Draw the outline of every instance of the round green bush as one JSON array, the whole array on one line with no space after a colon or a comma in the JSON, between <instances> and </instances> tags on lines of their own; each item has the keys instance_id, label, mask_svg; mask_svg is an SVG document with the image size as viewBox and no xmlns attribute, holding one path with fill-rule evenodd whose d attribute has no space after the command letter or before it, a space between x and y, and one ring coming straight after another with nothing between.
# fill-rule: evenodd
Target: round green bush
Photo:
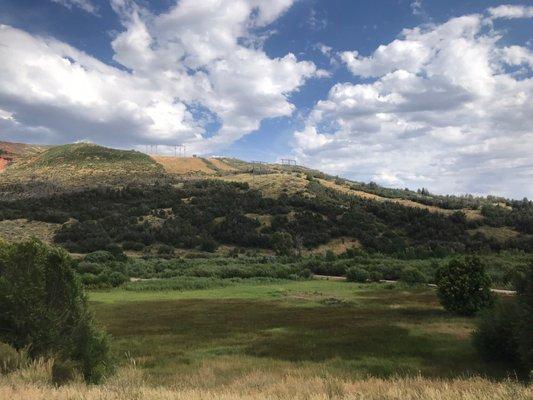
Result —
<instances>
[{"instance_id":1,"label":"round green bush","mask_svg":"<svg viewBox=\"0 0 533 400\"><path fill-rule=\"evenodd\" d=\"M490 307L494 302L494 297L490 288L491 282L490 278L486 272L484 266L479 258L471 256L463 259L457 258L442 266L437 270L436 275L437 293L441 303L446 310L462 315L468 316L476 313L484 308Z\"/></svg>"},{"instance_id":2,"label":"round green bush","mask_svg":"<svg viewBox=\"0 0 533 400\"><path fill-rule=\"evenodd\" d=\"M346 270L346 277L348 281L353 282L365 283L369 280L370 276L369 272L365 269L360 267L351 267Z\"/></svg>"},{"instance_id":3,"label":"round green bush","mask_svg":"<svg viewBox=\"0 0 533 400\"><path fill-rule=\"evenodd\" d=\"M421 284L426 282L426 277L418 268L414 267L406 267L401 271L400 276L400 281L405 283L411 285Z\"/></svg>"},{"instance_id":4,"label":"round green bush","mask_svg":"<svg viewBox=\"0 0 533 400\"><path fill-rule=\"evenodd\" d=\"M107 337L95 325L89 312L86 298L74 273L74 260L62 249L49 247L34 239L25 242L9 244L0 243L0 328L0 341L8 343L17 349L29 348L29 357L48 356L59 356L77 361L86 380L90 382L97 382L109 366Z\"/></svg>"}]
</instances>

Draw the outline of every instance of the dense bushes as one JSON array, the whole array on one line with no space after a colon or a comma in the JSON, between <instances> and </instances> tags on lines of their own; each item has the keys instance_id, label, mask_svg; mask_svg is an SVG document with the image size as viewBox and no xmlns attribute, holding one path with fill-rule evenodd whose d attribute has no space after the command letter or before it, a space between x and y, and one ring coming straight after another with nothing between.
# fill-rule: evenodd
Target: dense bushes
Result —
<instances>
[{"instance_id":1,"label":"dense bushes","mask_svg":"<svg viewBox=\"0 0 533 400\"><path fill-rule=\"evenodd\" d=\"M352 267L346 270L346 277L348 281L353 282L364 283L368 281L370 277L370 276L369 272L365 269L360 267Z\"/></svg>"},{"instance_id":2,"label":"dense bushes","mask_svg":"<svg viewBox=\"0 0 533 400\"><path fill-rule=\"evenodd\" d=\"M517 363L520 359L518 351L518 343L517 326L520 322L521 315L518 305L515 301L500 301L492 308L485 310L481 315L476 329L473 336L473 341L474 345L484 359L498 361L507 361L513 363Z\"/></svg>"},{"instance_id":3,"label":"dense bushes","mask_svg":"<svg viewBox=\"0 0 533 400\"><path fill-rule=\"evenodd\" d=\"M414 285L424 283L427 281L426 277L418 268L414 267L406 267L401 271L400 276L400 281L401 281L410 285Z\"/></svg>"},{"instance_id":4,"label":"dense bushes","mask_svg":"<svg viewBox=\"0 0 533 400\"><path fill-rule=\"evenodd\" d=\"M457 258L452 260L437 270L436 279L436 283L438 288L437 292L440 300L445 309L461 315L471 315L491 305L494 301L494 297L490 289L491 281L481 260L477 257L470 256L463 259Z\"/></svg>"},{"instance_id":5,"label":"dense bushes","mask_svg":"<svg viewBox=\"0 0 533 400\"><path fill-rule=\"evenodd\" d=\"M129 186L122 188L97 188L33 199L0 202L0 219L25 218L64 224L55 236L56 242L73 252L90 252L98 250L111 250L110 245L121 246L125 250L142 251L145 247L159 244L211 252L220 244L259 248L272 248L280 244L273 235L277 233L291 234L294 249L311 248L339 237L349 237L358 240L368 252L380 252L408 258L440 257L459 252L481 251L511 247L526 249L533 246L533 241L522 235L504 244L480 235L470 235L467 230L478 226L477 222L467 221L463 213L458 212L449 216L390 202L378 202L350 196L328 189L314 181L309 183L308 189L313 196L283 194L276 199L262 197L261 193L241 184L218 181L186 181L179 187L169 185ZM520 204L514 218L503 221L528 233L530 207L529 203ZM250 214L268 216L271 222L262 224Z\"/></svg>"},{"instance_id":6,"label":"dense bushes","mask_svg":"<svg viewBox=\"0 0 533 400\"><path fill-rule=\"evenodd\" d=\"M105 335L95 327L87 308L87 303L80 286L74 275L73 262L64 250L47 247L39 241L34 240L15 244L0 244L0 327L0 341L8 343L18 349L28 348L30 356L51 356L65 360L71 359L76 363L87 381L95 382L101 378L108 366L107 361L108 349Z\"/></svg>"},{"instance_id":7,"label":"dense bushes","mask_svg":"<svg viewBox=\"0 0 533 400\"><path fill-rule=\"evenodd\" d=\"M490 360L505 361L513 364L518 368L522 369L527 373L533 371L533 265L530 265L523 276L519 278L516 285L517 293L516 298L500 300L493 309L488 310L481 315L476 329L473 335L473 343L483 358Z\"/></svg>"}]
</instances>

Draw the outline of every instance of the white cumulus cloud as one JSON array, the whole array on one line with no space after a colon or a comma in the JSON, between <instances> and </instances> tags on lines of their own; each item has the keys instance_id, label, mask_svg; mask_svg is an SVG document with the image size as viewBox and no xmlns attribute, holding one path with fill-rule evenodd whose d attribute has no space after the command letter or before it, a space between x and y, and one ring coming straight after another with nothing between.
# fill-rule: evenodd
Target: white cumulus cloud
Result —
<instances>
[{"instance_id":1,"label":"white cumulus cloud","mask_svg":"<svg viewBox=\"0 0 533 400\"><path fill-rule=\"evenodd\" d=\"M525 18L533 18L533 6L515 5L499 5L501 6L493 7L489 8L488 11L491 17L495 19L498 18L508 19Z\"/></svg>"},{"instance_id":2,"label":"white cumulus cloud","mask_svg":"<svg viewBox=\"0 0 533 400\"><path fill-rule=\"evenodd\" d=\"M305 127L294 135L295 151L301 162L365 181L374 179L385 185L417 187L424 186L436 191L461 193L470 192L532 197L533 158L533 88L531 50L519 45L505 46L500 44L503 33L492 31L484 23L484 16L475 14L454 18L439 25L428 25L404 30L394 41L379 46L372 54L365 56L355 50L341 53L340 57L353 75L364 81L334 84L326 99L318 101L305 121Z\"/></svg>"},{"instance_id":3,"label":"white cumulus cloud","mask_svg":"<svg viewBox=\"0 0 533 400\"><path fill-rule=\"evenodd\" d=\"M5 25L0 28L0 56L3 61L0 65L0 108L12 114L14 119L9 126L3 123L4 130L32 142L66 141L89 137L97 141L118 145L140 145L144 143L188 143L191 150L201 152L214 151L257 129L263 119L292 115L295 107L289 100L289 95L303 85L308 78L325 75L312 62L299 60L290 53L278 58L270 58L260 47L251 45L257 30L268 26L292 5L293 0L274 0L267 3L257 0L181 0L163 14L154 15L131 0L112 0L111 5L120 17L124 28L112 41L114 60L125 68L112 67L60 41L33 35ZM205 119L195 114L198 109L218 120L220 128L216 133L206 133L204 127Z\"/></svg>"}]
</instances>

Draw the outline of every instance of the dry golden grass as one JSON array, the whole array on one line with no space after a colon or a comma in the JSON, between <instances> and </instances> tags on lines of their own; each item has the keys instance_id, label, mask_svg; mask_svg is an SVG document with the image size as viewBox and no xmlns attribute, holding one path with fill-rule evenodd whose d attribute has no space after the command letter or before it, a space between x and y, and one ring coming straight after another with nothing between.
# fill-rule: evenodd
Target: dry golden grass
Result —
<instances>
[{"instance_id":1,"label":"dry golden grass","mask_svg":"<svg viewBox=\"0 0 533 400\"><path fill-rule=\"evenodd\" d=\"M420 377L383 379L371 378L356 380L342 379L326 374L311 376L294 369L279 373L260 371L252 371L237 377L229 384L217 385L217 365L202 365L195 374L177 377L174 384L167 386L150 386L144 380L142 372L134 367L124 368L102 385L86 385L79 380L61 387L52 386L50 377L51 363L40 361L25 369L0 378L0 399L21 400L171 400L205 400L210 399L233 400L304 400L348 399L369 400L468 400L482 399L505 400L524 400L531 399L533 395L532 387L509 380L501 382L496 382L480 378L466 378L449 380L429 379Z\"/></svg>"},{"instance_id":2,"label":"dry golden grass","mask_svg":"<svg viewBox=\"0 0 533 400\"><path fill-rule=\"evenodd\" d=\"M216 158L209 158L209 161L217 168L222 171L226 172L230 172L237 171L237 169L226 163L224 160Z\"/></svg>"},{"instance_id":3,"label":"dry golden grass","mask_svg":"<svg viewBox=\"0 0 533 400\"><path fill-rule=\"evenodd\" d=\"M379 201L388 201L400 204L407 207L418 208L428 210L429 212L440 213L448 215L452 214L456 211L440 208L441 207L427 205L406 199L396 199L388 198L358 190L355 190L343 185L340 185L334 182L322 179L317 179L322 185L328 188L339 191L339 192L359 197L370 200ZM481 219L482 217L478 210L462 209L468 219L473 220Z\"/></svg>"},{"instance_id":4,"label":"dry golden grass","mask_svg":"<svg viewBox=\"0 0 533 400\"><path fill-rule=\"evenodd\" d=\"M17 241L33 237L35 237L47 243L52 243L54 234L61 224L48 223L37 221L29 221L26 219L18 219L14 220L6 220L0 221L0 238L8 241Z\"/></svg>"},{"instance_id":5,"label":"dry golden grass","mask_svg":"<svg viewBox=\"0 0 533 400\"><path fill-rule=\"evenodd\" d=\"M243 174L232 175L221 178L226 181L239 182L245 182L249 184L251 188L261 190L264 196L272 198L277 198L283 193L290 195L300 191L306 191L308 181L305 178L292 173L272 173L260 175L256 175L243 173Z\"/></svg>"},{"instance_id":6,"label":"dry golden grass","mask_svg":"<svg viewBox=\"0 0 533 400\"><path fill-rule=\"evenodd\" d=\"M164 156L152 155L151 157L158 163L162 165L166 172L173 174L192 174L196 173L215 174L216 172L207 165L201 158L193 157L176 157Z\"/></svg>"}]
</instances>

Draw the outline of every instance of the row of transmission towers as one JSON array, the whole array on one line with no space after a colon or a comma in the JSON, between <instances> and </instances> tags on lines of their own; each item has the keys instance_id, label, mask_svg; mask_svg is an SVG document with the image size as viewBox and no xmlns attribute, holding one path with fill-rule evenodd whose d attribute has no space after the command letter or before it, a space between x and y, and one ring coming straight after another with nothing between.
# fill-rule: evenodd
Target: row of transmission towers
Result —
<instances>
[{"instance_id":1,"label":"row of transmission towers","mask_svg":"<svg viewBox=\"0 0 533 400\"><path fill-rule=\"evenodd\" d=\"M174 152L174 157L185 157L186 153L186 146L187 145L183 144L172 145ZM146 144L145 146L147 155L148 154L159 154L158 149L158 145L156 144Z\"/></svg>"}]
</instances>

